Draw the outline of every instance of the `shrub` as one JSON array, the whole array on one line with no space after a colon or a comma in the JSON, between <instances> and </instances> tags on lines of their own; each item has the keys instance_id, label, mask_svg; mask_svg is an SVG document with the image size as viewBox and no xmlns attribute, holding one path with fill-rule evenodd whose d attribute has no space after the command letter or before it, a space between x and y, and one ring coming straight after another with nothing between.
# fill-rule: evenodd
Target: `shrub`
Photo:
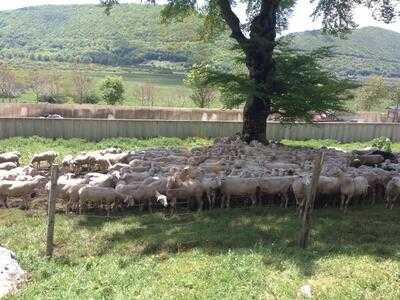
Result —
<instances>
[{"instance_id":1,"label":"shrub","mask_svg":"<svg viewBox=\"0 0 400 300\"><path fill-rule=\"evenodd\" d=\"M100 90L103 98L107 104L114 105L117 103L121 103L123 100L123 96L125 91L121 77L108 77L101 83Z\"/></svg>"},{"instance_id":2,"label":"shrub","mask_svg":"<svg viewBox=\"0 0 400 300\"><path fill-rule=\"evenodd\" d=\"M380 137L373 140L372 141L372 147L376 148L383 151L389 152L393 151L391 149L392 143L390 139L386 137Z\"/></svg>"}]
</instances>

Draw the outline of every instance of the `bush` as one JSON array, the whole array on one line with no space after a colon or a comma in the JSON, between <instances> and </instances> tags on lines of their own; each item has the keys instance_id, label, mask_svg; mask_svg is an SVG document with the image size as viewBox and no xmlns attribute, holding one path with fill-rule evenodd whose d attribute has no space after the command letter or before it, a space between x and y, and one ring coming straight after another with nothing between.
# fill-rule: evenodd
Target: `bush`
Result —
<instances>
[{"instance_id":1,"label":"bush","mask_svg":"<svg viewBox=\"0 0 400 300\"><path fill-rule=\"evenodd\" d=\"M81 103L86 104L97 104L101 100L99 96L98 95L94 93L90 93L90 94L84 96L82 99Z\"/></svg>"},{"instance_id":2,"label":"bush","mask_svg":"<svg viewBox=\"0 0 400 300\"><path fill-rule=\"evenodd\" d=\"M54 104L62 104L66 102L66 96L61 94L42 94L37 96L38 97L37 100L38 102Z\"/></svg>"},{"instance_id":3,"label":"bush","mask_svg":"<svg viewBox=\"0 0 400 300\"><path fill-rule=\"evenodd\" d=\"M380 150L388 152L392 152L391 148L392 144L391 140L389 138L383 137L379 137L381 138L377 138L373 140L372 141L372 147L376 148Z\"/></svg>"},{"instance_id":4,"label":"bush","mask_svg":"<svg viewBox=\"0 0 400 300\"><path fill-rule=\"evenodd\" d=\"M101 83L100 90L103 98L107 104L114 105L117 103L121 103L123 100L123 96L125 92L125 91L121 77L108 77Z\"/></svg>"}]
</instances>

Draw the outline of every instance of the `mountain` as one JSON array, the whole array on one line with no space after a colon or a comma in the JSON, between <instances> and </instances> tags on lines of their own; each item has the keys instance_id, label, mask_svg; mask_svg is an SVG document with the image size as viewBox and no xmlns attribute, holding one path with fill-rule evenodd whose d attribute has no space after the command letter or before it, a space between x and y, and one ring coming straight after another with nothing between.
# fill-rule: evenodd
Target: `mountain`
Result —
<instances>
[{"instance_id":1,"label":"mountain","mask_svg":"<svg viewBox=\"0 0 400 300\"><path fill-rule=\"evenodd\" d=\"M224 34L214 43L204 43L199 37L202 21L197 17L189 17L183 22L173 22L169 24L162 24L160 18L161 6L154 5L122 4L113 9L110 16L104 15L104 8L94 5L40 6L0 12L0 58L11 59L27 59L41 61L77 62L121 66L141 66L154 67L171 70L184 70L194 62L205 59L226 67L235 60L233 52L228 50L232 45L232 41ZM322 46L333 46L333 57L323 60L323 66L343 76L362 77L377 74L400 79L400 33L373 27L367 27L356 30L345 39L324 35L319 31L311 31L293 34L287 36L292 40L294 48L303 51L309 51Z\"/></svg>"},{"instance_id":2,"label":"mountain","mask_svg":"<svg viewBox=\"0 0 400 300\"><path fill-rule=\"evenodd\" d=\"M333 57L324 60L323 66L343 76L363 77L378 74L387 77L400 78L400 33L376 27L363 27L354 31L343 39L331 36L321 34L319 30L291 34L289 37L292 41L292 46L301 51L310 51L325 46L332 46Z\"/></svg>"},{"instance_id":3,"label":"mountain","mask_svg":"<svg viewBox=\"0 0 400 300\"><path fill-rule=\"evenodd\" d=\"M199 19L191 18L182 23L177 22L166 25L161 23L160 16L161 6L154 5L122 4L113 9L110 16L106 16L102 7L94 5L40 6L0 12L0 57L7 58L27 58L40 61L80 62L122 66L163 62L167 65L182 65L189 64L193 58L194 52L207 46L198 39Z\"/></svg>"}]
</instances>

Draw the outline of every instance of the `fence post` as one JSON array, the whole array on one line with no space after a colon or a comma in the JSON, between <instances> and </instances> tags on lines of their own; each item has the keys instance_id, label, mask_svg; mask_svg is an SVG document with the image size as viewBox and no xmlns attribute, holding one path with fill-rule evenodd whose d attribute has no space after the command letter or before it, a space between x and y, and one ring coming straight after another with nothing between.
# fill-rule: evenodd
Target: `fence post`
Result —
<instances>
[{"instance_id":1,"label":"fence post","mask_svg":"<svg viewBox=\"0 0 400 300\"><path fill-rule=\"evenodd\" d=\"M312 212L314 207L315 196L316 197L319 180L320 175L322 168L324 157L324 153L319 152L314 160L313 172L312 176L311 183L306 185L306 201L303 213L301 217L302 219L302 229L300 234L299 243L299 247L304 249L308 247L310 236L312 219L311 221Z\"/></svg>"},{"instance_id":2,"label":"fence post","mask_svg":"<svg viewBox=\"0 0 400 300\"><path fill-rule=\"evenodd\" d=\"M55 209L57 189L57 185L59 169L58 165L52 165L51 168L50 188L48 200L48 213L47 232L46 257L52 257L53 253L54 245L54 236L55 214Z\"/></svg>"}]
</instances>

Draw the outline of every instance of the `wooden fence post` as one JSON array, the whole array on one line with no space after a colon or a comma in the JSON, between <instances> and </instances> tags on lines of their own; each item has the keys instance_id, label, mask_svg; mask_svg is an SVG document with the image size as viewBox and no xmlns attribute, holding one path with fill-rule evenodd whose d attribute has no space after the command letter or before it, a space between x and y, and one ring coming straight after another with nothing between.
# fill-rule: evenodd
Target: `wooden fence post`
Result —
<instances>
[{"instance_id":1,"label":"wooden fence post","mask_svg":"<svg viewBox=\"0 0 400 300\"><path fill-rule=\"evenodd\" d=\"M54 245L54 234L55 216L57 185L59 169L58 165L51 165L51 171L50 188L48 200L48 213L47 232L46 257L52 257L53 253Z\"/></svg>"},{"instance_id":2,"label":"wooden fence post","mask_svg":"<svg viewBox=\"0 0 400 300\"><path fill-rule=\"evenodd\" d=\"M306 201L302 216L302 228L299 240L299 247L304 249L308 247L309 242L310 238L311 226L312 221L311 218L318 186L320 174L321 173L324 157L324 153L319 152L315 158L314 161L312 178L310 183L306 185Z\"/></svg>"}]
</instances>

